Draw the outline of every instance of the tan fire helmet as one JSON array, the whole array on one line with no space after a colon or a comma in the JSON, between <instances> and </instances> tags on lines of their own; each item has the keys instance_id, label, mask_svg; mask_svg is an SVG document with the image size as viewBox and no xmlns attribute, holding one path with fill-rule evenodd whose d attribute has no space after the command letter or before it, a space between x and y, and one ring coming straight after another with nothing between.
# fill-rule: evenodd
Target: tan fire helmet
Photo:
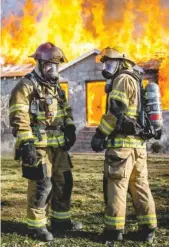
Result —
<instances>
[{"instance_id":1,"label":"tan fire helmet","mask_svg":"<svg viewBox=\"0 0 169 247\"><path fill-rule=\"evenodd\" d=\"M38 46L34 54L33 54L28 57L32 57L36 60L41 60L50 62L55 63L64 63L68 62L68 61L65 56L63 52L60 48L57 47L53 44L49 42L47 42Z\"/></svg>"},{"instance_id":2,"label":"tan fire helmet","mask_svg":"<svg viewBox=\"0 0 169 247\"><path fill-rule=\"evenodd\" d=\"M123 52L119 51L119 48L113 47L114 48L108 47L107 47L103 49L98 55L96 59L96 62L100 61L99 60L103 63L108 60L111 59L117 60L115 59L121 60L125 60L131 64L133 66L136 64L125 56L127 55Z\"/></svg>"}]
</instances>

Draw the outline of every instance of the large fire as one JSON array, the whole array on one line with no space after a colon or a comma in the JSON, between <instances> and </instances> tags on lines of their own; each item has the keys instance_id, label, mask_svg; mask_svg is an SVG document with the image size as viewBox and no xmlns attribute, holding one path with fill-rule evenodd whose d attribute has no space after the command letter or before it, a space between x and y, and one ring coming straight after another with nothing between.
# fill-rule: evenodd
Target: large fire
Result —
<instances>
[{"instance_id":1,"label":"large fire","mask_svg":"<svg viewBox=\"0 0 169 247\"><path fill-rule=\"evenodd\" d=\"M33 53L39 44L48 41L52 42L62 48L69 60L74 58L93 48L101 49L107 46L115 46L120 45L129 54L131 58L138 62L148 61L150 59L155 58L156 54L166 57L169 50L169 4L166 6L166 1L158 0L123 0L119 1L113 0L67 0L63 1L59 0L43 0L39 1L35 0L26 0L21 12L17 16L13 14L2 20L2 48L1 61L5 64L16 64L35 63L27 56ZM160 67L159 78L159 82L163 98L162 103L164 109L169 109L169 73L166 58Z\"/></svg>"},{"instance_id":2,"label":"large fire","mask_svg":"<svg viewBox=\"0 0 169 247\"><path fill-rule=\"evenodd\" d=\"M169 108L169 57L167 57L162 61L159 71L159 78L158 78L160 89L162 102L162 106L164 110L168 110Z\"/></svg>"}]
</instances>

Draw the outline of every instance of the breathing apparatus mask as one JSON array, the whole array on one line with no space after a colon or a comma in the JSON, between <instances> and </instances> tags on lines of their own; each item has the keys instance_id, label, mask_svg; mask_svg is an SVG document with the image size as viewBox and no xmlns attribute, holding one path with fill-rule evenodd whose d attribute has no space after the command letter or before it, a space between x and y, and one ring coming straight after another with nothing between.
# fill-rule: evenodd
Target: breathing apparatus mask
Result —
<instances>
[{"instance_id":1,"label":"breathing apparatus mask","mask_svg":"<svg viewBox=\"0 0 169 247\"><path fill-rule=\"evenodd\" d=\"M58 81L59 77L59 64L57 63L53 63L49 61L45 61L39 60L36 67L35 66L35 71L38 75L44 82L46 84L56 85Z\"/></svg>"},{"instance_id":2,"label":"breathing apparatus mask","mask_svg":"<svg viewBox=\"0 0 169 247\"><path fill-rule=\"evenodd\" d=\"M102 75L107 79L111 79L117 71L119 67L119 60L114 60L114 59L112 60L108 60L104 62L103 67Z\"/></svg>"},{"instance_id":3,"label":"breathing apparatus mask","mask_svg":"<svg viewBox=\"0 0 169 247\"><path fill-rule=\"evenodd\" d=\"M42 61L40 64L41 68L42 77L48 81L53 84L55 84L59 77L59 71L58 73L59 68L59 64L54 63L46 61Z\"/></svg>"},{"instance_id":4,"label":"breathing apparatus mask","mask_svg":"<svg viewBox=\"0 0 169 247\"><path fill-rule=\"evenodd\" d=\"M105 79L106 77L105 93L109 93L111 91L112 83L113 78L118 71L120 63L120 61L118 60L110 59L112 60L108 60L104 62L103 67L102 74Z\"/></svg>"}]
</instances>

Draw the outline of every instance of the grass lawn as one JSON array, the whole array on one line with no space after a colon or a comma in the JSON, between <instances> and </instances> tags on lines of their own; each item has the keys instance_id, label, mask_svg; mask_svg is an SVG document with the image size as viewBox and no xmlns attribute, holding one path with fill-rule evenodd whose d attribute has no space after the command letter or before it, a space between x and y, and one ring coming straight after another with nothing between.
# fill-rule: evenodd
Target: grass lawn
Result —
<instances>
[{"instance_id":1,"label":"grass lawn","mask_svg":"<svg viewBox=\"0 0 169 247\"><path fill-rule=\"evenodd\" d=\"M106 246L102 243L101 234L104 228L103 216L104 208L102 189L103 155L91 155L72 155L74 183L72 199L72 219L83 222L84 227L81 232L68 232L65 234L59 235L50 243L45 243L29 238L27 235L25 220L26 210L26 199L27 181L21 177L21 169L18 163L10 159L3 159L1 163L2 171L1 182L2 180L2 186L1 231L1 247L38 247L42 246L61 247L101 247ZM130 196L128 194L127 213L125 239L122 243L115 242L114 246L118 247L123 246L139 247L148 246L169 247L169 157L154 157L150 156L148 162L150 183L152 192L156 203L158 222L158 228L155 242L151 245L144 243L131 241L128 236L130 231L134 233L137 229L137 224Z\"/></svg>"}]
</instances>

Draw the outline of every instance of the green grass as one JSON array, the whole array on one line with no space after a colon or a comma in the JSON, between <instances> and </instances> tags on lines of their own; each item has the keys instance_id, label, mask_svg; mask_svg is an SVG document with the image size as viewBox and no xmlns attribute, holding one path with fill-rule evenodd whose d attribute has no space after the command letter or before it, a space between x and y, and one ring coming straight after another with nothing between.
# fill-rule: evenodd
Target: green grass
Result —
<instances>
[{"instance_id":1,"label":"green grass","mask_svg":"<svg viewBox=\"0 0 169 247\"><path fill-rule=\"evenodd\" d=\"M38 247L42 246L61 247L101 247L105 246L101 239L101 234L104 228L103 218L104 204L102 190L103 158L102 156L97 156L73 155L72 159L74 168L73 167L74 185L72 199L72 219L83 222L84 227L81 232L68 232L64 234L58 234L52 243L43 243L28 237L25 221L26 211L26 199L27 181L21 177L21 169L18 163L10 159L6 159L2 160L2 174L1 178L2 184L2 206L1 213L2 217L1 242L1 247ZM149 160L149 173L151 189L156 203L158 220L158 228L155 242L151 245L141 242L134 242L129 239L129 232L133 232L133 235L137 229L137 224L130 196L128 194L125 240L121 243L115 242L114 246L119 247L125 246L138 247L153 246L162 247L169 246L169 177L168 173L169 167L167 158L163 159L159 157L151 157Z\"/></svg>"}]
</instances>

